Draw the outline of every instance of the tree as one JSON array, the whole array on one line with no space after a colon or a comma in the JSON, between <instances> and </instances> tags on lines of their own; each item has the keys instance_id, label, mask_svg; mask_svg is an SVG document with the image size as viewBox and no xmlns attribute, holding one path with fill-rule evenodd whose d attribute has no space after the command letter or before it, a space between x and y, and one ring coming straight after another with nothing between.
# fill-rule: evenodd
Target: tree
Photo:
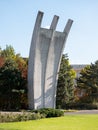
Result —
<instances>
[{"instance_id":1,"label":"tree","mask_svg":"<svg viewBox=\"0 0 98 130\"><path fill-rule=\"evenodd\" d=\"M85 97L83 101L84 102L89 102L93 103L94 102L98 102L98 62L97 60L94 64L90 64L92 65L86 67L81 71L79 79L77 79L77 87L82 90L86 90L84 91Z\"/></svg>"},{"instance_id":2,"label":"tree","mask_svg":"<svg viewBox=\"0 0 98 130\"><path fill-rule=\"evenodd\" d=\"M14 59L15 57L15 53L14 48L10 45L8 46L7 44L5 49L1 51L0 55L6 59Z\"/></svg>"},{"instance_id":3,"label":"tree","mask_svg":"<svg viewBox=\"0 0 98 130\"><path fill-rule=\"evenodd\" d=\"M29 59L25 58L23 58L19 55L21 54L15 54L15 52L14 48L10 45L8 46L7 44L6 47L3 51L1 48L0 55L0 61L1 61L0 65L1 67L3 63L4 65L4 61L8 60L12 60L16 63L14 64L17 64L18 69L21 71L22 75L22 78L23 76L26 80L27 76L27 60Z\"/></svg>"},{"instance_id":4,"label":"tree","mask_svg":"<svg viewBox=\"0 0 98 130\"><path fill-rule=\"evenodd\" d=\"M0 55L1 57L1 52L2 50L0 46L0 48Z\"/></svg>"},{"instance_id":5,"label":"tree","mask_svg":"<svg viewBox=\"0 0 98 130\"><path fill-rule=\"evenodd\" d=\"M2 67L5 62L5 59L4 58L0 56L0 67Z\"/></svg>"},{"instance_id":6,"label":"tree","mask_svg":"<svg viewBox=\"0 0 98 130\"><path fill-rule=\"evenodd\" d=\"M19 55L21 54L17 54L15 60L18 66L18 67L22 74L22 78L23 76L26 80L27 78L27 65L28 59L27 58L23 58Z\"/></svg>"},{"instance_id":7,"label":"tree","mask_svg":"<svg viewBox=\"0 0 98 130\"><path fill-rule=\"evenodd\" d=\"M72 102L74 98L74 84L75 72L71 67L69 64L69 60L67 55L63 55L62 58L60 68L58 80L57 89L57 96L56 103L57 107L62 108L66 107L67 104Z\"/></svg>"},{"instance_id":8,"label":"tree","mask_svg":"<svg viewBox=\"0 0 98 130\"><path fill-rule=\"evenodd\" d=\"M0 46L0 67L2 67L5 61L4 57L1 56L2 50Z\"/></svg>"},{"instance_id":9,"label":"tree","mask_svg":"<svg viewBox=\"0 0 98 130\"><path fill-rule=\"evenodd\" d=\"M20 96L22 92L23 94L25 90L26 92L26 80L21 76L21 72L20 71L17 67L17 64L12 60L7 60L4 65L0 68L0 96L2 99L0 100L4 101L0 104L3 104L3 109L8 109L6 110L15 109L19 109L20 106L21 108L20 100L21 102Z\"/></svg>"}]
</instances>

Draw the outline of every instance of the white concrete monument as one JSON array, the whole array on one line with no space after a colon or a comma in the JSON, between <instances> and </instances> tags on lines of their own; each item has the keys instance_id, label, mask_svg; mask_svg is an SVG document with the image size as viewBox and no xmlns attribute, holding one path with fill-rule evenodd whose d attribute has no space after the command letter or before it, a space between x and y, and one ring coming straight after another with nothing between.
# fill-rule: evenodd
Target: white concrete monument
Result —
<instances>
[{"instance_id":1,"label":"white concrete monument","mask_svg":"<svg viewBox=\"0 0 98 130\"><path fill-rule=\"evenodd\" d=\"M58 77L58 73L61 59L62 54L65 44L67 37L71 27L73 21L69 19L67 23L63 32L61 32L55 31L55 30L59 17L55 15L51 24L50 29L42 28L41 25L42 20L43 16L43 12L40 12L39 10L36 20L35 25L31 42L30 52L29 56L28 69L28 95L29 109L49 108L55 108L56 100L56 90Z\"/></svg>"}]
</instances>

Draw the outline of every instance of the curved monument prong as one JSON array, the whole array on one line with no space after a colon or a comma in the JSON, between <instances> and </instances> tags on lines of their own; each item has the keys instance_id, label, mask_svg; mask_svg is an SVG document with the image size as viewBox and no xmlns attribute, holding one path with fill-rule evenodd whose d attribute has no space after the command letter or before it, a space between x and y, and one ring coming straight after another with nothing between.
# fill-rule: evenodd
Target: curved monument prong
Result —
<instances>
[{"instance_id":1,"label":"curved monument prong","mask_svg":"<svg viewBox=\"0 0 98 130\"><path fill-rule=\"evenodd\" d=\"M35 53L36 49L36 44L39 32L40 29L43 16L44 13L39 11L37 15L36 21L35 24L33 33L31 41L30 53L29 54L28 69L28 99L29 109L33 109L34 107L34 86L33 88L34 84L34 74L35 76L34 71L35 63L34 65L35 60L35 56L36 52Z\"/></svg>"},{"instance_id":2,"label":"curved monument prong","mask_svg":"<svg viewBox=\"0 0 98 130\"><path fill-rule=\"evenodd\" d=\"M44 13L40 11L39 11L37 15L36 22L35 21L34 31L38 29L36 28L40 28L41 26L41 24L43 16Z\"/></svg>"},{"instance_id":3,"label":"curved monument prong","mask_svg":"<svg viewBox=\"0 0 98 130\"><path fill-rule=\"evenodd\" d=\"M40 11L39 11L37 15L37 16L35 24L33 34L32 36L31 47L34 43L35 45L35 40L37 40L37 37L39 30L40 29L43 16L44 13Z\"/></svg>"},{"instance_id":4,"label":"curved monument prong","mask_svg":"<svg viewBox=\"0 0 98 130\"><path fill-rule=\"evenodd\" d=\"M55 30L59 19L59 16L54 15L54 17L51 24L50 29L51 29Z\"/></svg>"},{"instance_id":5,"label":"curved monument prong","mask_svg":"<svg viewBox=\"0 0 98 130\"><path fill-rule=\"evenodd\" d=\"M37 15L37 16L34 28L32 37L31 41L31 45L30 49L29 60L31 56L32 59L33 58L32 55L32 50L36 45L36 43L38 35L40 29L43 16L44 13L40 11L39 11ZM29 61L31 62L30 59ZM33 46L33 47L32 48L32 46ZM31 64L31 63L30 62L30 64Z\"/></svg>"},{"instance_id":6,"label":"curved monument prong","mask_svg":"<svg viewBox=\"0 0 98 130\"><path fill-rule=\"evenodd\" d=\"M63 32L67 34L67 36L69 32L73 22L73 20L69 19L65 27Z\"/></svg>"}]
</instances>

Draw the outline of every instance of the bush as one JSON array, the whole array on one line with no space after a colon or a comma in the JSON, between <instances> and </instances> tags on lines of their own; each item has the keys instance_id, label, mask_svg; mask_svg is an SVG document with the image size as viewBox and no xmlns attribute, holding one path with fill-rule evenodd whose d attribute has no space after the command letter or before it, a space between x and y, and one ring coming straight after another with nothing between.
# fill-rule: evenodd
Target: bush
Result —
<instances>
[{"instance_id":1,"label":"bush","mask_svg":"<svg viewBox=\"0 0 98 130\"><path fill-rule=\"evenodd\" d=\"M35 120L43 118L54 117L59 117L64 115L64 112L58 109L47 108L43 108L43 109L36 110L28 112L23 111L25 112L1 112L0 115L0 122L13 122L24 121L31 120Z\"/></svg>"},{"instance_id":2,"label":"bush","mask_svg":"<svg viewBox=\"0 0 98 130\"><path fill-rule=\"evenodd\" d=\"M58 109L47 108L43 108L41 109L32 111L32 112L39 113L43 115L47 118L52 117L57 117L64 116L64 112Z\"/></svg>"},{"instance_id":3,"label":"bush","mask_svg":"<svg viewBox=\"0 0 98 130\"><path fill-rule=\"evenodd\" d=\"M13 122L24 121L31 120L35 120L40 119L45 117L39 113L23 112L17 112L19 113L13 112L6 112L8 113L4 112L1 112L0 115L0 122Z\"/></svg>"}]
</instances>

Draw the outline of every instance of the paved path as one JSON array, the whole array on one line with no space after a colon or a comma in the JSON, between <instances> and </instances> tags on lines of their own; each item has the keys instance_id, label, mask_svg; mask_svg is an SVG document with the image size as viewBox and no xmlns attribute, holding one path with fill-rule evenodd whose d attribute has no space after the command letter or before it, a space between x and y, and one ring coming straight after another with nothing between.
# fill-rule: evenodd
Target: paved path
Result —
<instances>
[{"instance_id":1,"label":"paved path","mask_svg":"<svg viewBox=\"0 0 98 130\"><path fill-rule=\"evenodd\" d=\"M98 114L98 110L78 110L80 111L69 112L65 112L65 115L70 115L83 114Z\"/></svg>"},{"instance_id":2,"label":"paved path","mask_svg":"<svg viewBox=\"0 0 98 130\"><path fill-rule=\"evenodd\" d=\"M65 115L70 115L83 114L98 114L98 110L76 110L78 111L69 112L65 112ZM9 112L0 111L0 113L4 114L5 113L11 113ZM19 114L23 112L10 112L15 114L18 113Z\"/></svg>"}]
</instances>

